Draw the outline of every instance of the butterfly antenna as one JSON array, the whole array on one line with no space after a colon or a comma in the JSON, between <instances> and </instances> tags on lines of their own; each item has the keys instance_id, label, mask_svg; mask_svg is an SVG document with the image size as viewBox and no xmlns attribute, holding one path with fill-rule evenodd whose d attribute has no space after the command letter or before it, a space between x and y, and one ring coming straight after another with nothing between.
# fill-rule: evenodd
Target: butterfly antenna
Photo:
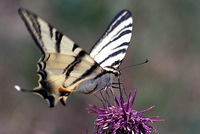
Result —
<instances>
[{"instance_id":1,"label":"butterfly antenna","mask_svg":"<svg viewBox=\"0 0 200 134\"><path fill-rule=\"evenodd\" d=\"M121 68L119 72L120 72L125 69L135 66L141 65L146 63L150 60L146 59L146 61L140 63L127 66L123 68Z\"/></svg>"}]
</instances>

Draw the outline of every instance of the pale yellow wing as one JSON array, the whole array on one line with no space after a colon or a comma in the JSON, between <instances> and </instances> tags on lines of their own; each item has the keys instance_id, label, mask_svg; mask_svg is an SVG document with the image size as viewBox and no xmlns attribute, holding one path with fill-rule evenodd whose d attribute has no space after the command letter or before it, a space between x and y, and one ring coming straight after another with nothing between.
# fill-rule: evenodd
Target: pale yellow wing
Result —
<instances>
[{"instance_id":1,"label":"pale yellow wing","mask_svg":"<svg viewBox=\"0 0 200 134\"><path fill-rule=\"evenodd\" d=\"M32 92L36 93L40 95L45 99L47 99L52 108L59 100L64 104L69 94L77 90L79 84L90 79L94 79L94 81L102 75L98 74L104 74L104 71L94 59L87 53L70 39L52 26L48 23L30 11L26 9L19 9L19 13L36 43L43 55L40 59L38 63L38 70L37 72L39 76L39 86L32 91ZM79 89L80 92L87 93L94 91L94 87L87 87L87 90L82 91L80 87ZM26 90L21 89L22 92Z\"/></svg>"}]
</instances>

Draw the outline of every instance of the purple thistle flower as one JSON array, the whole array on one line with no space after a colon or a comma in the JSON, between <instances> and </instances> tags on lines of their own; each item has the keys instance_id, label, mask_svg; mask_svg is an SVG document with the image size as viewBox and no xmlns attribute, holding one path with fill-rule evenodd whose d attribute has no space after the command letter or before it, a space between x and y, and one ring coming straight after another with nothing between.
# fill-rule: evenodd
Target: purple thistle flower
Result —
<instances>
[{"instance_id":1,"label":"purple thistle flower","mask_svg":"<svg viewBox=\"0 0 200 134\"><path fill-rule=\"evenodd\" d=\"M94 105L88 105L92 108L88 108L88 113L95 113L99 115L95 121L95 129L97 129L97 130L96 134L106 134L104 133L113 134L151 134L152 131L156 132L156 129L148 124L149 123L159 122L165 120L157 120L155 119L159 117L158 116L154 117L144 117L143 114L144 113L149 110L155 107L156 106L153 106L145 110L141 111L139 111L133 110L133 105L135 98L137 90L136 88L133 98L131 95L131 91L126 102L123 101L123 95L120 100L118 97L114 96L115 98L115 106L111 105L108 101L105 101L107 106L106 108L99 108Z\"/></svg>"}]
</instances>

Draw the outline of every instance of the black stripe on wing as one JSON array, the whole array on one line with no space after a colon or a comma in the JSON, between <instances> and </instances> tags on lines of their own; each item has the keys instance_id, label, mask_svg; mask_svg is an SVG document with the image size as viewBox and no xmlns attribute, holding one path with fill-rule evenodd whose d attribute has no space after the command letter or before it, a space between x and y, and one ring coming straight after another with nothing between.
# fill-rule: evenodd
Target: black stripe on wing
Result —
<instances>
[{"instance_id":1,"label":"black stripe on wing","mask_svg":"<svg viewBox=\"0 0 200 134\"><path fill-rule=\"evenodd\" d=\"M101 41L101 40L105 38L105 36L106 36L116 28L119 24L128 19L132 16L130 12L131 11L125 10L123 10L119 12L111 22L107 28L106 31L101 37L95 44L91 49L90 52L91 54L91 52ZM122 29L123 31L123 29L128 27L132 27L132 24L130 24L128 25ZM125 15L122 14L126 13L125 14ZM120 19L118 18L121 17Z\"/></svg>"},{"instance_id":2,"label":"black stripe on wing","mask_svg":"<svg viewBox=\"0 0 200 134\"><path fill-rule=\"evenodd\" d=\"M65 74L66 76L66 80L70 75L70 74L74 69L75 66L81 62L81 58L85 56L86 54L86 52L82 50L81 50L77 56L75 57L74 61L65 68L63 73L67 73Z\"/></svg>"},{"instance_id":3,"label":"black stripe on wing","mask_svg":"<svg viewBox=\"0 0 200 134\"><path fill-rule=\"evenodd\" d=\"M123 37L124 35L132 33L132 31L131 30L127 30L122 32L121 31L120 35L119 35L109 42L104 46L103 46L101 50L99 50L99 52L97 53L99 53L103 50L107 48L105 47L107 47L112 43L117 40L121 38L119 37ZM126 43L128 42L125 42L120 45L115 47L115 48L119 48L121 45L121 47L127 45L128 47L129 43L130 42ZM101 64L100 62L99 64ZM117 35L117 34L116 33L116 35ZM125 44L124 45L124 43L125 43ZM112 48L112 50L113 50L113 49Z\"/></svg>"},{"instance_id":4,"label":"black stripe on wing","mask_svg":"<svg viewBox=\"0 0 200 134\"><path fill-rule=\"evenodd\" d=\"M57 31L56 31L55 35L56 45L56 52L59 53L60 53L60 45L63 35L63 34Z\"/></svg>"},{"instance_id":5,"label":"black stripe on wing","mask_svg":"<svg viewBox=\"0 0 200 134\"><path fill-rule=\"evenodd\" d=\"M77 79L71 84L74 84L79 81L90 75L92 72L93 74L94 69L95 71L99 65L97 65L99 64L95 62L93 65L94 66L92 66L84 73Z\"/></svg>"},{"instance_id":6,"label":"black stripe on wing","mask_svg":"<svg viewBox=\"0 0 200 134\"><path fill-rule=\"evenodd\" d=\"M73 52L78 48L80 47L76 44L74 44L72 50Z\"/></svg>"},{"instance_id":7,"label":"black stripe on wing","mask_svg":"<svg viewBox=\"0 0 200 134\"><path fill-rule=\"evenodd\" d=\"M123 60L127 50L128 46L129 45L132 33L132 17L131 13L127 10L123 10L117 14L108 27L106 31L103 35L96 43L92 48L90 52L90 56L94 58L96 62L100 64L101 67L105 69L112 66L116 69L117 69Z\"/></svg>"},{"instance_id":8,"label":"black stripe on wing","mask_svg":"<svg viewBox=\"0 0 200 134\"><path fill-rule=\"evenodd\" d=\"M43 86L41 87L46 87L47 83L45 80L47 77L47 72L45 71L46 67L46 60L47 62L50 56L50 54L46 55L47 56L44 55L42 56L40 62L37 63L38 70L37 73L40 77L39 83Z\"/></svg>"},{"instance_id":9,"label":"black stripe on wing","mask_svg":"<svg viewBox=\"0 0 200 134\"><path fill-rule=\"evenodd\" d=\"M44 54L45 53L42 47L43 46L44 46L43 42L42 41L40 25L37 20L38 18L38 16L30 11L26 9L20 8L18 11L18 12L25 24L28 30L32 36L37 45L42 53Z\"/></svg>"},{"instance_id":10,"label":"black stripe on wing","mask_svg":"<svg viewBox=\"0 0 200 134\"><path fill-rule=\"evenodd\" d=\"M126 53L126 49L121 49L111 54L101 61L99 64L101 64L105 62L111 58L116 56L117 58L117 55L121 54L122 52L122 54L125 53ZM117 60L115 62L114 60L112 64L111 62L112 65L116 65L121 63L121 61Z\"/></svg>"},{"instance_id":11,"label":"black stripe on wing","mask_svg":"<svg viewBox=\"0 0 200 134\"><path fill-rule=\"evenodd\" d=\"M119 35L112 40L112 42L113 42L119 39L125 35L128 34L132 33L132 30L128 30L121 32L120 35ZM116 35L117 35L117 34L116 33ZM109 43L108 44L109 46Z\"/></svg>"},{"instance_id":12,"label":"black stripe on wing","mask_svg":"<svg viewBox=\"0 0 200 134\"><path fill-rule=\"evenodd\" d=\"M48 24L50 36L52 39L53 35L53 26L52 26L49 24Z\"/></svg>"},{"instance_id":13,"label":"black stripe on wing","mask_svg":"<svg viewBox=\"0 0 200 134\"><path fill-rule=\"evenodd\" d=\"M40 70L36 72L42 77L42 80L45 80L47 76L47 73L45 71L46 63L42 63L44 64L44 66L40 63L36 64L38 65L38 70Z\"/></svg>"},{"instance_id":14,"label":"black stripe on wing","mask_svg":"<svg viewBox=\"0 0 200 134\"><path fill-rule=\"evenodd\" d=\"M60 53L61 49L61 45L62 39L64 35L58 30L38 16L32 12L26 9L20 8L18 11L27 28L31 35L34 40L42 53L44 54L46 52L55 52ZM52 49L53 48L55 49Z\"/></svg>"},{"instance_id":15,"label":"black stripe on wing","mask_svg":"<svg viewBox=\"0 0 200 134\"><path fill-rule=\"evenodd\" d=\"M125 42L121 44L122 45L116 46L116 47L111 50L113 50L126 46L130 45L129 44L129 42Z\"/></svg>"},{"instance_id":16,"label":"black stripe on wing","mask_svg":"<svg viewBox=\"0 0 200 134\"><path fill-rule=\"evenodd\" d=\"M123 10L119 12L115 17L108 27L108 29L106 33L107 36L110 32L111 32L119 25L124 21L130 18L131 17L131 13L127 10ZM121 18L118 20L118 19L120 16ZM126 13L125 14L125 15L122 14ZM128 27L130 26L129 24ZM116 21L118 22L115 22Z\"/></svg>"}]
</instances>

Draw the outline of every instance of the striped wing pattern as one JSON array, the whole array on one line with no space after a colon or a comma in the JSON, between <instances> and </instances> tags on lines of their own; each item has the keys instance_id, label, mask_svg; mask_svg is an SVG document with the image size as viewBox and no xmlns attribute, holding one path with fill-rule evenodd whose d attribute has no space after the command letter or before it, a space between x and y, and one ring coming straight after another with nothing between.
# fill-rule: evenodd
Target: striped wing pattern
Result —
<instances>
[{"instance_id":1,"label":"striped wing pattern","mask_svg":"<svg viewBox=\"0 0 200 134\"><path fill-rule=\"evenodd\" d=\"M37 73L39 76L39 86L32 91L35 93L37 93L47 100L52 108L57 102L59 99L64 105L67 98L70 93L75 91L80 83L89 79L93 79L102 72L103 69L95 61L91 56L76 44L70 39L52 26L36 15L30 11L26 9L19 9L19 13L36 43L43 55L40 59L37 65L38 67ZM89 92L88 90L83 93Z\"/></svg>"},{"instance_id":2,"label":"striped wing pattern","mask_svg":"<svg viewBox=\"0 0 200 134\"><path fill-rule=\"evenodd\" d=\"M64 106L69 94L73 92L78 91L84 93L91 93L101 89L103 89L110 85L111 81L111 75L117 68L121 62L125 54L128 44L130 40L126 39L130 36L128 29L131 30L130 26L132 23L130 13L126 10L122 11L118 14L110 25L108 29L101 39L96 43L91 52L90 55L86 52L70 39L55 28L51 25L35 14L30 11L26 9L20 8L19 13L24 22L40 50L42 54L42 56L38 62L37 65L38 68L37 73L39 76L39 86L33 90L29 91L35 93L41 96L49 102L49 106L52 107L56 105L59 99ZM105 59L105 55L100 61L100 57L104 53L109 53ZM16 86L17 89L21 91L28 91L20 88L19 86ZM114 70L107 69L107 68L113 66ZM112 60L112 64L107 64L108 60L110 63ZM121 40L125 40L125 44ZM129 25L128 24L127 20L129 20ZM117 42L116 46L113 45Z\"/></svg>"},{"instance_id":3,"label":"striped wing pattern","mask_svg":"<svg viewBox=\"0 0 200 134\"><path fill-rule=\"evenodd\" d=\"M131 38L132 32L132 16L130 12L126 10L121 10L123 11L119 12L108 27L106 31L103 35L96 43L93 47L90 52L90 56L94 58L96 62L97 62L105 69L117 69L122 61L125 55Z\"/></svg>"}]
</instances>

